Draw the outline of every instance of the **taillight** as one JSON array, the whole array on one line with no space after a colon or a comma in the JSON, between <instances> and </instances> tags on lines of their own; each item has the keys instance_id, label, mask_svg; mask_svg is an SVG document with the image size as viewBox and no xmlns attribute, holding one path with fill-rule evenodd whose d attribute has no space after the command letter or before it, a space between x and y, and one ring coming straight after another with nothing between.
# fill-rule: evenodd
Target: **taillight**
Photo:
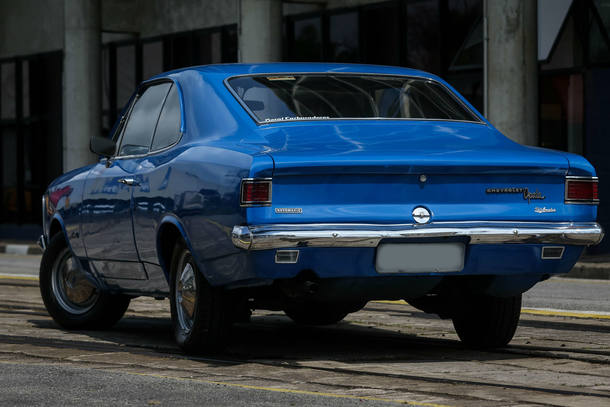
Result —
<instances>
[{"instance_id":1,"label":"taillight","mask_svg":"<svg viewBox=\"0 0 610 407\"><path fill-rule=\"evenodd\" d=\"M566 177L565 198L565 203L599 204L598 187L598 177L585 177L569 176Z\"/></svg>"},{"instance_id":2,"label":"taillight","mask_svg":"<svg viewBox=\"0 0 610 407\"><path fill-rule=\"evenodd\" d=\"M241 191L240 204L243 206L267 206L271 204L271 199L272 183L271 178L248 178L242 179L241 186Z\"/></svg>"}]
</instances>

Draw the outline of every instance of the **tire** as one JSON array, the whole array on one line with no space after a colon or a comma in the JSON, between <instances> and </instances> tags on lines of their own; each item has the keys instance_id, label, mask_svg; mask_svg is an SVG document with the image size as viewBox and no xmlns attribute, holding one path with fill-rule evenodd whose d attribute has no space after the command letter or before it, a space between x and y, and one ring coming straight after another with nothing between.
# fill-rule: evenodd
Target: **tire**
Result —
<instances>
[{"instance_id":1,"label":"tire","mask_svg":"<svg viewBox=\"0 0 610 407\"><path fill-rule=\"evenodd\" d=\"M123 295L115 295L101 291L91 282L79 272L78 260L74 257L65 240L63 234L59 233L52 237L43 255L40 266L39 283L42 298L47 310L56 323L66 329L104 329L112 326L125 314L131 298Z\"/></svg>"},{"instance_id":2,"label":"tire","mask_svg":"<svg viewBox=\"0 0 610 407\"><path fill-rule=\"evenodd\" d=\"M305 325L329 325L337 323L344 319L350 313L355 312L363 308L366 303L339 303L317 302L303 302L301 303L293 303L285 306L284 311L287 316L292 319L295 323Z\"/></svg>"},{"instance_id":3,"label":"tire","mask_svg":"<svg viewBox=\"0 0 610 407\"><path fill-rule=\"evenodd\" d=\"M203 275L198 269L190 252L181 241L175 246L172 258L170 280L170 298L171 316L174 335L177 344L185 353L193 354L217 351L221 350L228 336L232 316L229 299L224 289L217 287L212 287L205 279Z\"/></svg>"},{"instance_id":4,"label":"tire","mask_svg":"<svg viewBox=\"0 0 610 407\"><path fill-rule=\"evenodd\" d=\"M469 298L452 318L454 327L461 341L468 346L478 348L503 347L507 345L513 337L519 321L521 306L521 295L504 298L488 296L480 296Z\"/></svg>"}]
</instances>

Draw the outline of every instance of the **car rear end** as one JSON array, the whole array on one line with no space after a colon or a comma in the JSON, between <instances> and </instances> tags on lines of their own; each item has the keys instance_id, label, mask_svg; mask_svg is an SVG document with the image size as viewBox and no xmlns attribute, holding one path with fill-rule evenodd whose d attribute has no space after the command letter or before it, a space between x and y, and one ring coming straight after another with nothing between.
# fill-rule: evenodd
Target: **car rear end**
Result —
<instances>
[{"instance_id":1,"label":"car rear end","mask_svg":"<svg viewBox=\"0 0 610 407\"><path fill-rule=\"evenodd\" d=\"M228 88L259 125L256 133L267 142L267 150L273 161L273 177L259 178L255 174L241 182L241 201L248 224L233 227L233 245L248 252L249 264L261 280L317 280L319 298L356 298L377 299L418 298L455 279L477 285L479 291L488 295L509 296L519 294L550 275L569 272L585 246L598 243L604 235L595 220L598 200L594 169L586 163L573 172L566 154L521 146L502 136L441 83L430 79L371 76L334 76L329 83L323 75L281 75L244 76L227 81Z\"/></svg>"}]
</instances>

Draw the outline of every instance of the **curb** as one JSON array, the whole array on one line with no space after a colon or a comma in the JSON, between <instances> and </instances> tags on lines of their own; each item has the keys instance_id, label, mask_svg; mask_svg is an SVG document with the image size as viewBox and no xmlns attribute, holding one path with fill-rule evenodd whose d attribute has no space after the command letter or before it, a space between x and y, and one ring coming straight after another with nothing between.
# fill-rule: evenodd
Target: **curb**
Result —
<instances>
[{"instance_id":1,"label":"curb","mask_svg":"<svg viewBox=\"0 0 610 407\"><path fill-rule=\"evenodd\" d=\"M606 262L597 263L589 262L577 262L569 273L559 275L559 277L568 278L587 279L610 280L610 263Z\"/></svg>"},{"instance_id":2,"label":"curb","mask_svg":"<svg viewBox=\"0 0 610 407\"><path fill-rule=\"evenodd\" d=\"M25 255L42 255L42 249L38 246L34 244L10 244L0 243L0 253L12 254Z\"/></svg>"}]
</instances>

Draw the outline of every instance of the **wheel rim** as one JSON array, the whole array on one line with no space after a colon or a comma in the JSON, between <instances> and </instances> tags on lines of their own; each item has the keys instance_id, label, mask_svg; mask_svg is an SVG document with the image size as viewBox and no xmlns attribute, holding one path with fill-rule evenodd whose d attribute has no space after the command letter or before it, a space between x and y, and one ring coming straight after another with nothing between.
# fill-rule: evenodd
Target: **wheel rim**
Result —
<instances>
[{"instance_id":1,"label":"wheel rim","mask_svg":"<svg viewBox=\"0 0 610 407\"><path fill-rule=\"evenodd\" d=\"M197 293L195 270L190 263L186 263L183 267L181 272L176 277L176 293L175 297L178 319L181 329L186 332L190 332L193 326L194 317Z\"/></svg>"},{"instance_id":2,"label":"wheel rim","mask_svg":"<svg viewBox=\"0 0 610 407\"><path fill-rule=\"evenodd\" d=\"M72 255L69 249L65 248L53 265L51 283L54 296L60 306L65 310L73 314L83 314L89 311L95 304L99 296L99 293L96 288L86 277L78 266L77 262Z\"/></svg>"}]
</instances>

